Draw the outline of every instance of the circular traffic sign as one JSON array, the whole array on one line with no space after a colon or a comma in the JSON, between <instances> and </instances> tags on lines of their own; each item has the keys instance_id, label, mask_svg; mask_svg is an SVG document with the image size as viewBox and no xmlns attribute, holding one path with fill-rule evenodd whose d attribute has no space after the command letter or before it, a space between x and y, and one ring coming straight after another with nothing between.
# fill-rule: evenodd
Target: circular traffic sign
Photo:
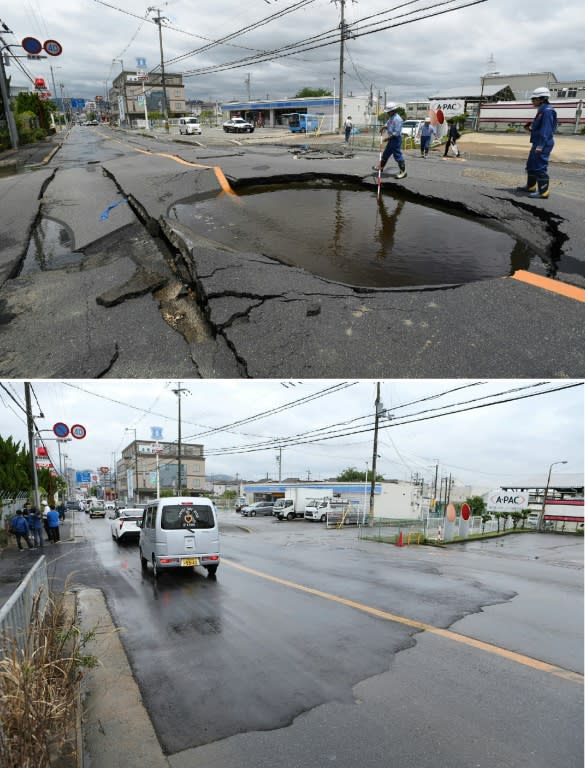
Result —
<instances>
[{"instance_id":1,"label":"circular traffic sign","mask_svg":"<svg viewBox=\"0 0 585 768\"><path fill-rule=\"evenodd\" d=\"M39 54L42 50L43 46L39 40L35 38L31 37L26 37L21 40L21 45L26 52L30 54L35 55Z\"/></svg>"},{"instance_id":2,"label":"circular traffic sign","mask_svg":"<svg viewBox=\"0 0 585 768\"><path fill-rule=\"evenodd\" d=\"M70 431L68 425L62 422L58 422L54 424L53 429L54 434L59 438L66 438L69 434Z\"/></svg>"},{"instance_id":3,"label":"circular traffic sign","mask_svg":"<svg viewBox=\"0 0 585 768\"><path fill-rule=\"evenodd\" d=\"M466 503L466 502L462 504L461 509L461 516L464 521L467 521L469 518L471 513L471 509L468 503Z\"/></svg>"},{"instance_id":4,"label":"circular traffic sign","mask_svg":"<svg viewBox=\"0 0 585 768\"><path fill-rule=\"evenodd\" d=\"M55 40L50 39L45 41L43 47L47 54L54 56L60 56L63 50L61 44Z\"/></svg>"},{"instance_id":5,"label":"circular traffic sign","mask_svg":"<svg viewBox=\"0 0 585 768\"><path fill-rule=\"evenodd\" d=\"M85 438L87 433L86 428L80 424L76 424L71 427L71 436L77 439L81 439Z\"/></svg>"}]
</instances>

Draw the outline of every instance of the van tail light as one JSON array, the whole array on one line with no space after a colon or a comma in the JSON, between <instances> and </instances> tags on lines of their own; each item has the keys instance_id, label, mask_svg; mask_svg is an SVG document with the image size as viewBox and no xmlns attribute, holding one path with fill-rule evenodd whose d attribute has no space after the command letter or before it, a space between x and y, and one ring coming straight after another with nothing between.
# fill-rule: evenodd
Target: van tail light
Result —
<instances>
[{"instance_id":1,"label":"van tail light","mask_svg":"<svg viewBox=\"0 0 585 768\"><path fill-rule=\"evenodd\" d=\"M159 558L159 562L162 564L168 564L172 563L179 562L178 558Z\"/></svg>"},{"instance_id":2,"label":"van tail light","mask_svg":"<svg viewBox=\"0 0 585 768\"><path fill-rule=\"evenodd\" d=\"M216 561L219 560L219 556L215 555L212 555L207 558L212 561Z\"/></svg>"}]
</instances>

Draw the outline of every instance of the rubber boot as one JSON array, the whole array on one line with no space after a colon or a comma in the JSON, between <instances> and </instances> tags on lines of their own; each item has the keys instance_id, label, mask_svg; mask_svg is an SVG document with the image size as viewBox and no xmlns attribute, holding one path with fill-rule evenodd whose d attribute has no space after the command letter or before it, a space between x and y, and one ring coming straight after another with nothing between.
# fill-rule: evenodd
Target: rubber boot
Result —
<instances>
[{"instance_id":1,"label":"rubber boot","mask_svg":"<svg viewBox=\"0 0 585 768\"><path fill-rule=\"evenodd\" d=\"M539 179L537 183L538 187L536 191L530 193L528 196L532 198L539 198L544 199L548 198L549 194L549 179Z\"/></svg>"},{"instance_id":2,"label":"rubber boot","mask_svg":"<svg viewBox=\"0 0 585 768\"><path fill-rule=\"evenodd\" d=\"M526 192L531 193L537 191L537 181L535 176L528 174L527 178L527 182L525 186L518 187L516 188L518 192Z\"/></svg>"},{"instance_id":3,"label":"rubber boot","mask_svg":"<svg viewBox=\"0 0 585 768\"><path fill-rule=\"evenodd\" d=\"M403 161L399 163L399 167L400 171L396 176L397 179L401 179L406 177L407 175L405 168L405 162Z\"/></svg>"}]
</instances>

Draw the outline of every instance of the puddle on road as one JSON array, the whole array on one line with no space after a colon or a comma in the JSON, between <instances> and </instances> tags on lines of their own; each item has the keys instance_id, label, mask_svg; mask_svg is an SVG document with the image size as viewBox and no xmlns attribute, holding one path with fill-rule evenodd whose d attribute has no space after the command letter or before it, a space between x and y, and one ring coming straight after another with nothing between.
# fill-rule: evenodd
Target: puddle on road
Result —
<instances>
[{"instance_id":1,"label":"puddle on road","mask_svg":"<svg viewBox=\"0 0 585 768\"><path fill-rule=\"evenodd\" d=\"M44 271L61 268L66 266L79 264L86 255L72 250L73 238L71 231L64 224L49 218L42 218L36 225L31 237L24 262L20 274L25 275L40 271Z\"/></svg>"},{"instance_id":2,"label":"puddle on road","mask_svg":"<svg viewBox=\"0 0 585 768\"><path fill-rule=\"evenodd\" d=\"M199 197L173 205L168 213L201 235L240 250L261 253L325 278L361 287L398 287L462 283L510 275L517 269L530 267L528 247L507 234L487 226L471 216L449 213L438 207L413 203L385 191L378 202L375 193L358 185L296 182L298 183L251 186L237 192L242 204L237 206L225 196Z\"/></svg>"}]
</instances>

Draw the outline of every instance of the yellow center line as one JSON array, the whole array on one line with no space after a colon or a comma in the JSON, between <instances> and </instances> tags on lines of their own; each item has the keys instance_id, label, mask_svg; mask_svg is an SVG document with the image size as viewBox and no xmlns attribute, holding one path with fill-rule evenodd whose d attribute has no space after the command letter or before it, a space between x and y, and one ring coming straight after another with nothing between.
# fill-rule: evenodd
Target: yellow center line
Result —
<instances>
[{"instance_id":1,"label":"yellow center line","mask_svg":"<svg viewBox=\"0 0 585 768\"><path fill-rule=\"evenodd\" d=\"M579 302L585 303L585 289L575 286L559 282L550 278L538 275L522 270L517 270L511 277L516 280L557 294Z\"/></svg>"},{"instance_id":2,"label":"yellow center line","mask_svg":"<svg viewBox=\"0 0 585 768\"><path fill-rule=\"evenodd\" d=\"M271 575L237 563L228 559L222 558L223 563L247 573L284 586L349 607L380 619L395 622L451 640L504 658L510 661L574 682L582 684L584 680L583 675L498 646L451 631L372 607L343 597Z\"/></svg>"}]
</instances>

